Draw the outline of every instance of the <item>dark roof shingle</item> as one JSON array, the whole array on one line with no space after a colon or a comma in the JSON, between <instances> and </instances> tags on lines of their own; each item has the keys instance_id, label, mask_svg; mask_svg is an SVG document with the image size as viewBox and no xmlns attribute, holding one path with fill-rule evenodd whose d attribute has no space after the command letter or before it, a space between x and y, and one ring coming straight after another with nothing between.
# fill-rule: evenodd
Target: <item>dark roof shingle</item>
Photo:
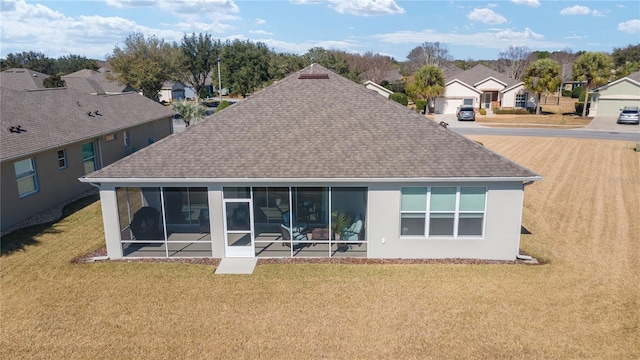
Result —
<instances>
[{"instance_id":1,"label":"dark roof shingle","mask_svg":"<svg viewBox=\"0 0 640 360\"><path fill-rule=\"evenodd\" d=\"M318 65L314 64L300 71L180 132L166 138L88 176L89 179L164 178L219 179L358 179L459 178L492 177L526 178L538 175L462 136L455 133L416 113ZM329 79L300 79L299 74L328 73Z\"/></svg>"}]
</instances>

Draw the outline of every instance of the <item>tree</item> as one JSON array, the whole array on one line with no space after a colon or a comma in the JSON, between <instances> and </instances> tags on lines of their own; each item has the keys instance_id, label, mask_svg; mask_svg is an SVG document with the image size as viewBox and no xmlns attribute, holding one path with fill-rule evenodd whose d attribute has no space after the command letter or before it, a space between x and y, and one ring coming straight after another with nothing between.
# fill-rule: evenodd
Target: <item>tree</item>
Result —
<instances>
[{"instance_id":1,"label":"tree","mask_svg":"<svg viewBox=\"0 0 640 360\"><path fill-rule=\"evenodd\" d=\"M372 53L373 52L367 52L363 55L357 54L346 54L347 60L351 69L356 69L363 77L363 79L369 80L379 84L386 78L388 72L394 69L394 65L395 61L390 57Z\"/></svg>"},{"instance_id":2,"label":"tree","mask_svg":"<svg viewBox=\"0 0 640 360\"><path fill-rule=\"evenodd\" d=\"M59 73L57 74L51 75L43 80L43 84L45 88L52 88L65 87L66 85L65 81L61 78L61 74Z\"/></svg>"},{"instance_id":3,"label":"tree","mask_svg":"<svg viewBox=\"0 0 640 360\"><path fill-rule=\"evenodd\" d=\"M509 48L501 52L497 61L498 71L499 71L512 78L517 80L521 80L525 70L528 66L529 62L530 50L524 46L517 47L511 46Z\"/></svg>"},{"instance_id":4,"label":"tree","mask_svg":"<svg viewBox=\"0 0 640 360\"><path fill-rule=\"evenodd\" d=\"M434 65L441 68L446 64L453 61L453 57L449 54L449 51L446 45L439 42L424 42L424 43L411 50L407 57L408 61L408 66L405 70L405 75L411 74L420 69L426 65Z\"/></svg>"},{"instance_id":5,"label":"tree","mask_svg":"<svg viewBox=\"0 0 640 360\"><path fill-rule=\"evenodd\" d=\"M258 42L254 44L250 41L235 40L232 42L228 40L222 49L221 64L221 69L223 81L223 85L231 88L234 93L242 95L244 97L269 83L269 61L271 56L266 44Z\"/></svg>"},{"instance_id":6,"label":"tree","mask_svg":"<svg viewBox=\"0 0 640 360\"><path fill-rule=\"evenodd\" d=\"M572 66L577 56L573 52L570 48L565 48L565 49L551 53L549 57L554 60L559 64L560 68L560 76L562 81L569 81L572 77Z\"/></svg>"},{"instance_id":7,"label":"tree","mask_svg":"<svg viewBox=\"0 0 640 360\"><path fill-rule=\"evenodd\" d=\"M204 34L200 33L197 37L193 32L191 36L184 35L180 48L182 53L182 68L178 76L179 80L185 84L192 86L194 90L196 103L199 103L200 92L205 86L210 74L217 65L217 59L219 58L221 45L220 41L215 42L209 34Z\"/></svg>"},{"instance_id":8,"label":"tree","mask_svg":"<svg viewBox=\"0 0 640 360\"><path fill-rule=\"evenodd\" d=\"M5 59L1 63L1 70L4 70L12 68L25 68L49 75L55 74L54 65L54 59L47 57L44 53L29 51L30 52L15 53L9 53Z\"/></svg>"},{"instance_id":9,"label":"tree","mask_svg":"<svg viewBox=\"0 0 640 360\"><path fill-rule=\"evenodd\" d=\"M445 90L445 80L442 71L435 65L425 65L417 71L413 80L407 85L406 90L409 96L414 99L420 99L427 100L428 104L435 107L435 97L443 95Z\"/></svg>"},{"instance_id":10,"label":"tree","mask_svg":"<svg viewBox=\"0 0 640 360\"><path fill-rule=\"evenodd\" d=\"M611 55L613 59L614 65L616 68L620 68L624 66L628 63L636 63L640 64L640 43L634 45L630 44L623 48L614 48L614 49Z\"/></svg>"},{"instance_id":11,"label":"tree","mask_svg":"<svg viewBox=\"0 0 640 360\"><path fill-rule=\"evenodd\" d=\"M541 96L543 93L556 91L561 82L560 75L560 66L556 61L549 59L543 59L533 62L526 70L523 79L525 88L537 95L536 96L537 101L536 108L536 114L540 114Z\"/></svg>"},{"instance_id":12,"label":"tree","mask_svg":"<svg viewBox=\"0 0 640 360\"><path fill-rule=\"evenodd\" d=\"M94 70L98 70L98 66L95 60L89 59L83 56L70 54L69 55L60 57L56 60L54 65L56 72L64 75L68 74L85 69Z\"/></svg>"},{"instance_id":13,"label":"tree","mask_svg":"<svg viewBox=\"0 0 640 360\"><path fill-rule=\"evenodd\" d=\"M141 90L144 96L157 101L159 92L164 82L175 79L179 60L177 45L172 45L154 36L146 38L140 33L134 33L126 37L123 48L116 46L107 59L112 71L105 76L109 79L115 80L122 85L127 85Z\"/></svg>"},{"instance_id":14,"label":"tree","mask_svg":"<svg viewBox=\"0 0 640 360\"><path fill-rule=\"evenodd\" d=\"M179 101L175 101L171 103L171 108L182 117L186 127L188 127L191 123L195 123L199 120L205 116L205 110L203 106L197 103L181 100Z\"/></svg>"},{"instance_id":15,"label":"tree","mask_svg":"<svg viewBox=\"0 0 640 360\"><path fill-rule=\"evenodd\" d=\"M333 50L326 50L320 47L315 47L308 50L308 51L303 57L309 65L313 63L317 63L327 68L332 70L338 74L359 83L361 80L359 70L350 67L346 54L346 53Z\"/></svg>"},{"instance_id":16,"label":"tree","mask_svg":"<svg viewBox=\"0 0 640 360\"><path fill-rule=\"evenodd\" d=\"M593 88L607 83L607 82L611 76L611 71L613 68L613 60L608 54L601 52L586 52L578 57L574 63L573 68L573 76L576 81L585 81L585 91L588 99L589 90ZM587 106L585 101L585 106L583 106L582 117L586 117Z\"/></svg>"},{"instance_id":17,"label":"tree","mask_svg":"<svg viewBox=\"0 0 640 360\"><path fill-rule=\"evenodd\" d=\"M273 53L270 58L269 65L268 73L271 80L277 80L282 79L290 74L294 72L302 69L305 65L305 60L300 56L294 54L286 53Z\"/></svg>"}]
</instances>

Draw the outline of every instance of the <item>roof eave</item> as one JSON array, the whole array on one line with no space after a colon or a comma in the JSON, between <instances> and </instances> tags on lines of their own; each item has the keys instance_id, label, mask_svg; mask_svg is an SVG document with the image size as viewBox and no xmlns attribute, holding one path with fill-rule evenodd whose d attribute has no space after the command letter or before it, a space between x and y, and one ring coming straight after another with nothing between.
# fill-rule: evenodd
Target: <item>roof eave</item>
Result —
<instances>
[{"instance_id":1,"label":"roof eave","mask_svg":"<svg viewBox=\"0 0 640 360\"><path fill-rule=\"evenodd\" d=\"M270 183L277 184L300 183L325 183L329 182L336 183L384 183L419 182L455 182L459 183L482 182L524 182L539 181L545 178L536 174L535 176L515 177L426 177L404 178L98 178L93 178L85 176L78 179L84 183L149 183L153 184L170 183L240 183L244 184L257 183Z\"/></svg>"}]
</instances>

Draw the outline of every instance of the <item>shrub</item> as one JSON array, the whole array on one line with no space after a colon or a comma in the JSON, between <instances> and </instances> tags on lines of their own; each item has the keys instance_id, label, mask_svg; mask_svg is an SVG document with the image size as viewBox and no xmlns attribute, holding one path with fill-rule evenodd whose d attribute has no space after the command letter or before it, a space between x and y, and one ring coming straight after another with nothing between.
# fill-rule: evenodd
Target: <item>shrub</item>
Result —
<instances>
[{"instance_id":1,"label":"shrub","mask_svg":"<svg viewBox=\"0 0 640 360\"><path fill-rule=\"evenodd\" d=\"M486 109L482 108L480 109L479 110L480 115L486 115Z\"/></svg>"},{"instance_id":2,"label":"shrub","mask_svg":"<svg viewBox=\"0 0 640 360\"><path fill-rule=\"evenodd\" d=\"M572 91L570 90L563 90L562 93L562 97L571 97L572 95Z\"/></svg>"},{"instance_id":3,"label":"shrub","mask_svg":"<svg viewBox=\"0 0 640 360\"><path fill-rule=\"evenodd\" d=\"M583 102L576 102L575 105L575 112L578 114L582 114L583 110L584 104Z\"/></svg>"},{"instance_id":4,"label":"shrub","mask_svg":"<svg viewBox=\"0 0 640 360\"><path fill-rule=\"evenodd\" d=\"M408 97L403 93L395 92L397 93L394 93L389 96L389 99L394 101L405 106L409 105L408 104Z\"/></svg>"},{"instance_id":5,"label":"shrub","mask_svg":"<svg viewBox=\"0 0 640 360\"><path fill-rule=\"evenodd\" d=\"M580 95L578 99L580 99L577 101L581 102L585 102L585 92L583 91ZM591 93L589 96L589 102L591 99Z\"/></svg>"},{"instance_id":6,"label":"shrub","mask_svg":"<svg viewBox=\"0 0 640 360\"><path fill-rule=\"evenodd\" d=\"M217 112L224 109L224 108L228 107L233 104L232 103L228 101L224 100L222 101L221 101L216 110L216 112Z\"/></svg>"},{"instance_id":7,"label":"shrub","mask_svg":"<svg viewBox=\"0 0 640 360\"><path fill-rule=\"evenodd\" d=\"M582 87L574 87L571 94L571 98L579 98L580 95L584 92L584 88Z\"/></svg>"},{"instance_id":8,"label":"shrub","mask_svg":"<svg viewBox=\"0 0 640 360\"><path fill-rule=\"evenodd\" d=\"M494 112L496 114L514 114L519 115L528 114L532 113L530 109L525 109L519 108L517 109L495 109Z\"/></svg>"},{"instance_id":9,"label":"shrub","mask_svg":"<svg viewBox=\"0 0 640 360\"><path fill-rule=\"evenodd\" d=\"M424 113L426 107L427 101L425 100L420 99L415 101L416 109L423 113Z\"/></svg>"}]
</instances>

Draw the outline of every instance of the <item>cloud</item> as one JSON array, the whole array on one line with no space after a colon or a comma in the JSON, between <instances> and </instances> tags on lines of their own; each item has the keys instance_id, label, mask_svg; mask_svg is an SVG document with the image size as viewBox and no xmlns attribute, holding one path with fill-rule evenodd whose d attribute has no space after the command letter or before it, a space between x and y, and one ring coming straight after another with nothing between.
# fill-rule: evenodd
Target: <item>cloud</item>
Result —
<instances>
[{"instance_id":1,"label":"cloud","mask_svg":"<svg viewBox=\"0 0 640 360\"><path fill-rule=\"evenodd\" d=\"M501 24L507 22L507 19L501 15L494 12L493 10L486 8L481 9L475 8L467 16L467 18L473 21L478 21L487 24Z\"/></svg>"},{"instance_id":2,"label":"cloud","mask_svg":"<svg viewBox=\"0 0 640 360\"><path fill-rule=\"evenodd\" d=\"M267 21L263 19L257 18L255 24L258 25L264 25Z\"/></svg>"},{"instance_id":3,"label":"cloud","mask_svg":"<svg viewBox=\"0 0 640 360\"><path fill-rule=\"evenodd\" d=\"M561 10L560 14L563 15L588 15L592 13L592 10L585 6L576 5L572 7L567 7Z\"/></svg>"},{"instance_id":4,"label":"cloud","mask_svg":"<svg viewBox=\"0 0 640 360\"><path fill-rule=\"evenodd\" d=\"M621 23L619 24L618 25L617 29L621 31L627 32L632 34L640 32L640 19L633 19Z\"/></svg>"},{"instance_id":5,"label":"cloud","mask_svg":"<svg viewBox=\"0 0 640 360\"><path fill-rule=\"evenodd\" d=\"M303 5L308 4L321 4L325 3L329 4L329 7L341 14L346 14L358 16L370 16L391 15L402 14L406 12L402 7L398 6L394 0L351 0L347 1L339 0L292 0L291 2L295 4L299 4Z\"/></svg>"},{"instance_id":6,"label":"cloud","mask_svg":"<svg viewBox=\"0 0 640 360\"><path fill-rule=\"evenodd\" d=\"M264 30L251 30L250 32L251 34L262 35L273 35L273 33L268 32Z\"/></svg>"},{"instance_id":7,"label":"cloud","mask_svg":"<svg viewBox=\"0 0 640 360\"><path fill-rule=\"evenodd\" d=\"M106 0L107 5L118 8L129 8L144 7L148 7L157 5L158 1L152 0Z\"/></svg>"},{"instance_id":8,"label":"cloud","mask_svg":"<svg viewBox=\"0 0 640 360\"><path fill-rule=\"evenodd\" d=\"M536 8L539 7L540 7L541 4L540 4L539 0L511 0L512 3L521 5L525 5Z\"/></svg>"}]
</instances>

